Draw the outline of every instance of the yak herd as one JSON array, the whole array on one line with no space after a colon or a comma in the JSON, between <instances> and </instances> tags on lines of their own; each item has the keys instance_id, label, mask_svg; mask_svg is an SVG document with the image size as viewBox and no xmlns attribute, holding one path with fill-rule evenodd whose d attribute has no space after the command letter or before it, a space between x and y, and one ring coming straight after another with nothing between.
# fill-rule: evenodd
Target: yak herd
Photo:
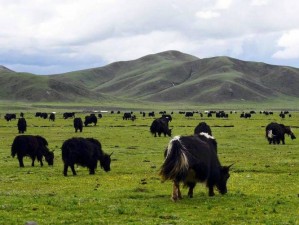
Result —
<instances>
[{"instance_id":1,"label":"yak herd","mask_svg":"<svg viewBox=\"0 0 299 225\"><path fill-rule=\"evenodd\" d=\"M205 122L201 122L195 127L193 135L185 136L175 136L169 142L164 152L164 160L159 173L163 180L171 180L173 184L172 200L176 201L182 198L180 187L181 182L189 188L188 195L191 199L193 196L193 190L197 182L205 182L209 192L209 196L213 196L215 186L221 194L227 193L227 181L229 177L229 170L232 165L226 166L222 166L218 158L217 151L217 141L212 135L212 131L209 125ZM111 157L112 153L108 154L103 151L101 143L97 140L93 138L74 137L64 141L61 148L62 152L62 160L64 164L63 175L67 177L68 167L70 167L73 175L76 175L75 164L89 168L89 174L95 174L98 162L101 168L106 172L110 171ZM25 156L30 157L32 161L31 166L33 166L36 159L43 167L43 157L50 167L54 162L54 153L48 149L48 142L44 137L37 135L24 135L27 129L27 123L22 112L17 124L18 130L21 135L16 136L11 147L11 153L12 157L17 156L20 167L24 167L23 159ZM285 134L289 135L292 140L296 138L290 127L285 125L272 122L265 127L265 136L269 144L285 144ZM149 129L151 134L155 137L162 135L172 137L172 130L168 127L173 117L163 112L160 118L153 119ZM83 124L86 126L93 123L95 127L97 123L97 117L95 114L86 115L84 123L80 117L75 117L75 113L63 113L63 119L72 118L75 132L83 130ZM136 116L127 112L123 115L123 119L130 119L135 120ZM8 121L17 117L13 114L6 114L4 118ZM35 117L48 118L47 114L41 113L36 113ZM51 113L49 119L55 122L55 113ZM192 117L194 112L185 113L187 118ZM239 117L250 118L247 114L243 113ZM228 114L223 113L215 115L223 115L226 119ZM155 116L154 112L150 112L148 116ZM98 117L103 118L100 113ZM145 116L144 111L141 115Z\"/></svg>"}]
</instances>

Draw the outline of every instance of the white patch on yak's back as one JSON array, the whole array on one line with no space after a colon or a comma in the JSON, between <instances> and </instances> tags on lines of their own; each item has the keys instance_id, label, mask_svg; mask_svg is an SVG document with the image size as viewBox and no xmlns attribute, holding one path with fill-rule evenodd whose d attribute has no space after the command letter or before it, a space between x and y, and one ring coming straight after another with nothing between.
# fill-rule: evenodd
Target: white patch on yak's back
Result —
<instances>
[{"instance_id":1,"label":"white patch on yak's back","mask_svg":"<svg viewBox=\"0 0 299 225\"><path fill-rule=\"evenodd\" d=\"M211 139L215 139L215 138L207 133L203 132L202 131L199 135L205 136L206 138Z\"/></svg>"}]
</instances>

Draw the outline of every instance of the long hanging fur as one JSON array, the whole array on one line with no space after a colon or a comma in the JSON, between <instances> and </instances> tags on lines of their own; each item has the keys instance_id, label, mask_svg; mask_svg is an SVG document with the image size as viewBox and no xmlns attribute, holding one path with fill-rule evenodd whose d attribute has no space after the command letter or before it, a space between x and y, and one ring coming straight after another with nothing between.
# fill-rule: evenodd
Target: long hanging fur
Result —
<instances>
[{"instance_id":1,"label":"long hanging fur","mask_svg":"<svg viewBox=\"0 0 299 225\"><path fill-rule=\"evenodd\" d=\"M174 180L179 182L180 181L184 180L188 173L189 164L188 159L188 154L187 150L181 142L180 140L180 136L176 136L169 142L168 146L165 151L165 160L160 170L160 176L161 174L163 180Z\"/></svg>"}]
</instances>

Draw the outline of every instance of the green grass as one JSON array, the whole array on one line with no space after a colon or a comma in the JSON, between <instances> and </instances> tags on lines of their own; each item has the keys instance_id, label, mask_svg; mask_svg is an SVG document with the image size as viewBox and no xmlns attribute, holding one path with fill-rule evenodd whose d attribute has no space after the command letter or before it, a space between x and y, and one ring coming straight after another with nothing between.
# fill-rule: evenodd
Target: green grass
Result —
<instances>
[{"instance_id":1,"label":"green grass","mask_svg":"<svg viewBox=\"0 0 299 225\"><path fill-rule=\"evenodd\" d=\"M298 204L299 190L299 164L298 139L293 140L286 136L286 145L268 145L264 135L264 126L273 121L281 122L287 125L298 126L299 113L292 113L292 117L282 120L276 115L268 117L258 114L251 119L240 119L238 114L230 115L228 119L206 118L201 119L198 115L188 120L175 111L171 125L174 135L185 135L192 134L195 127L200 121L205 121L210 125L218 143L218 154L222 165L234 164L228 184L228 194L222 196L216 192L216 196L210 198L204 185L197 184L192 199L187 198L187 190L182 188L183 200L175 203L170 200L172 185L169 181L162 183L158 173L163 161L163 152L170 139L166 137L154 138L149 132L149 127L153 119L141 117L138 110L136 122L123 121L120 114L104 114L96 127L85 127L82 133L75 133L72 124L72 119L64 120L61 113L56 114L56 122L35 118L32 111L24 113L28 126L27 134L42 135L48 140L50 149L55 151L54 167L45 164L42 168L38 165L31 167L29 157L24 160L25 168L19 168L17 159L10 156L10 149L13 139L17 135L16 121L6 122L1 115L0 129L0 224L23 224L27 221L36 220L39 225L48 224L299 224ZM67 178L62 175L63 166L60 147L65 139L79 136L96 138L101 141L105 153L113 153L110 173L106 173L98 167L95 175L89 175L87 169L82 167L76 168L78 175L74 177L69 169ZM294 133L299 136L298 128L294 128ZM83 118L86 114L76 114ZM222 127L226 125L234 125L234 127Z\"/></svg>"}]
</instances>

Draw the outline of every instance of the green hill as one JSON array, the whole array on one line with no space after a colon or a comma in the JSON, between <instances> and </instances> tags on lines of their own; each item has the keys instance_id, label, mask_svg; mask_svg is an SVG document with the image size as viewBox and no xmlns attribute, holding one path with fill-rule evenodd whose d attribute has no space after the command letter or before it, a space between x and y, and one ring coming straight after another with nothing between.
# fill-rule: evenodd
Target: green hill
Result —
<instances>
[{"instance_id":1,"label":"green hill","mask_svg":"<svg viewBox=\"0 0 299 225\"><path fill-rule=\"evenodd\" d=\"M0 99L7 100L24 100L37 102L42 101L66 102L81 101L102 101L114 99L129 100L137 100L155 102L203 102L208 103L231 102L247 100L252 101L261 101L284 97L299 98L299 90L296 85L299 81L299 69L290 67L278 66L255 62L248 62L226 57L215 57L202 59L176 51L167 51L161 53L145 56L136 60L117 62L101 67L55 75L41 76L25 73L16 73L2 66L0 68L0 83L2 87L0 93Z\"/></svg>"}]
</instances>

